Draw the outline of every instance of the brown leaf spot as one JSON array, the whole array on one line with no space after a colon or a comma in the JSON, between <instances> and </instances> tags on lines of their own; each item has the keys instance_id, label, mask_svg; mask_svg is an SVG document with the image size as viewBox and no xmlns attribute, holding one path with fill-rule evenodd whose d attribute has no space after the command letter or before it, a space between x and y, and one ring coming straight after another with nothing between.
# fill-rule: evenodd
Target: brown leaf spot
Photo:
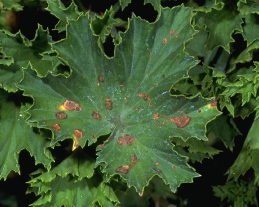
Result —
<instances>
[{"instance_id":1,"label":"brown leaf spot","mask_svg":"<svg viewBox=\"0 0 259 207\"><path fill-rule=\"evenodd\" d=\"M139 111L140 108L139 107L135 107L135 110L138 111Z\"/></svg>"},{"instance_id":2,"label":"brown leaf spot","mask_svg":"<svg viewBox=\"0 0 259 207\"><path fill-rule=\"evenodd\" d=\"M201 113L201 110L199 108L198 113Z\"/></svg>"},{"instance_id":3,"label":"brown leaf spot","mask_svg":"<svg viewBox=\"0 0 259 207\"><path fill-rule=\"evenodd\" d=\"M98 147L103 148L104 148L104 144L99 144Z\"/></svg>"},{"instance_id":4,"label":"brown leaf spot","mask_svg":"<svg viewBox=\"0 0 259 207\"><path fill-rule=\"evenodd\" d=\"M167 44L167 39L165 38L163 38L163 43L166 44Z\"/></svg>"},{"instance_id":5,"label":"brown leaf spot","mask_svg":"<svg viewBox=\"0 0 259 207\"><path fill-rule=\"evenodd\" d=\"M138 161L137 157L134 153L131 157L132 164L136 164Z\"/></svg>"},{"instance_id":6,"label":"brown leaf spot","mask_svg":"<svg viewBox=\"0 0 259 207\"><path fill-rule=\"evenodd\" d=\"M211 107L217 107L217 101L216 100L212 102L208 105Z\"/></svg>"},{"instance_id":7,"label":"brown leaf spot","mask_svg":"<svg viewBox=\"0 0 259 207\"><path fill-rule=\"evenodd\" d=\"M160 122L158 121L157 123L157 127L160 127Z\"/></svg>"},{"instance_id":8,"label":"brown leaf spot","mask_svg":"<svg viewBox=\"0 0 259 207\"><path fill-rule=\"evenodd\" d=\"M95 139L96 138L96 134L92 134L92 138Z\"/></svg>"},{"instance_id":9,"label":"brown leaf spot","mask_svg":"<svg viewBox=\"0 0 259 207\"><path fill-rule=\"evenodd\" d=\"M165 122L161 123L165 126L167 123L168 122Z\"/></svg>"},{"instance_id":10,"label":"brown leaf spot","mask_svg":"<svg viewBox=\"0 0 259 207\"><path fill-rule=\"evenodd\" d=\"M121 87L125 86L124 85L123 82L120 82L119 85Z\"/></svg>"},{"instance_id":11,"label":"brown leaf spot","mask_svg":"<svg viewBox=\"0 0 259 207\"><path fill-rule=\"evenodd\" d=\"M156 166L160 166L158 165L161 163L157 162L155 164Z\"/></svg>"},{"instance_id":12,"label":"brown leaf spot","mask_svg":"<svg viewBox=\"0 0 259 207\"><path fill-rule=\"evenodd\" d=\"M175 123L177 127L182 128L189 124L189 123L191 120L191 118L187 116L181 116L177 117L174 117L168 118L169 121Z\"/></svg>"},{"instance_id":13,"label":"brown leaf spot","mask_svg":"<svg viewBox=\"0 0 259 207\"><path fill-rule=\"evenodd\" d=\"M177 34L176 37L177 38L180 36Z\"/></svg>"},{"instance_id":14,"label":"brown leaf spot","mask_svg":"<svg viewBox=\"0 0 259 207\"><path fill-rule=\"evenodd\" d=\"M67 115L63 112L57 112L56 114L56 118L59 119L66 119L67 117Z\"/></svg>"},{"instance_id":15,"label":"brown leaf spot","mask_svg":"<svg viewBox=\"0 0 259 207\"><path fill-rule=\"evenodd\" d=\"M74 131L74 135L76 139L76 140L80 140L83 136L83 132L81 130L75 129Z\"/></svg>"},{"instance_id":16,"label":"brown leaf spot","mask_svg":"<svg viewBox=\"0 0 259 207\"><path fill-rule=\"evenodd\" d=\"M56 123L57 124L53 124L52 127L52 129L55 131L59 131L61 127L60 126L60 125Z\"/></svg>"},{"instance_id":17,"label":"brown leaf spot","mask_svg":"<svg viewBox=\"0 0 259 207\"><path fill-rule=\"evenodd\" d=\"M155 113L153 119L156 120L160 118L160 114L159 113Z\"/></svg>"},{"instance_id":18,"label":"brown leaf spot","mask_svg":"<svg viewBox=\"0 0 259 207\"><path fill-rule=\"evenodd\" d=\"M129 171L131 167L131 165L124 165L119 167L114 171L119 172L125 174L127 174Z\"/></svg>"},{"instance_id":19,"label":"brown leaf spot","mask_svg":"<svg viewBox=\"0 0 259 207\"><path fill-rule=\"evenodd\" d=\"M152 102L150 102L147 104L151 107L152 106Z\"/></svg>"},{"instance_id":20,"label":"brown leaf spot","mask_svg":"<svg viewBox=\"0 0 259 207\"><path fill-rule=\"evenodd\" d=\"M79 104L73 101L67 100L63 103L64 108L70 111L75 110L77 111L81 111L82 109Z\"/></svg>"},{"instance_id":21,"label":"brown leaf spot","mask_svg":"<svg viewBox=\"0 0 259 207\"><path fill-rule=\"evenodd\" d=\"M170 37L172 37L174 35L175 31L173 30L171 30L170 33Z\"/></svg>"},{"instance_id":22,"label":"brown leaf spot","mask_svg":"<svg viewBox=\"0 0 259 207\"><path fill-rule=\"evenodd\" d=\"M141 92L139 92L138 95L139 97L143 97L145 95Z\"/></svg>"},{"instance_id":23,"label":"brown leaf spot","mask_svg":"<svg viewBox=\"0 0 259 207\"><path fill-rule=\"evenodd\" d=\"M143 99L146 100L150 100L150 96L149 98L148 94L143 94Z\"/></svg>"},{"instance_id":24,"label":"brown leaf spot","mask_svg":"<svg viewBox=\"0 0 259 207\"><path fill-rule=\"evenodd\" d=\"M97 81L96 86L100 86L100 83L98 82Z\"/></svg>"},{"instance_id":25,"label":"brown leaf spot","mask_svg":"<svg viewBox=\"0 0 259 207\"><path fill-rule=\"evenodd\" d=\"M112 108L112 102L107 102L106 100L105 105L106 109L111 110Z\"/></svg>"},{"instance_id":26,"label":"brown leaf spot","mask_svg":"<svg viewBox=\"0 0 259 207\"><path fill-rule=\"evenodd\" d=\"M103 75L99 75L98 78L98 79L100 82L104 82L105 81L105 77Z\"/></svg>"},{"instance_id":27,"label":"brown leaf spot","mask_svg":"<svg viewBox=\"0 0 259 207\"><path fill-rule=\"evenodd\" d=\"M162 170L161 170L157 168L153 168L153 170L160 174L161 172L162 174Z\"/></svg>"},{"instance_id":28,"label":"brown leaf spot","mask_svg":"<svg viewBox=\"0 0 259 207\"><path fill-rule=\"evenodd\" d=\"M148 56L151 56L152 53L150 52L149 51Z\"/></svg>"},{"instance_id":29,"label":"brown leaf spot","mask_svg":"<svg viewBox=\"0 0 259 207\"><path fill-rule=\"evenodd\" d=\"M172 165L172 169L176 169L176 166L174 165Z\"/></svg>"},{"instance_id":30,"label":"brown leaf spot","mask_svg":"<svg viewBox=\"0 0 259 207\"><path fill-rule=\"evenodd\" d=\"M125 136L119 138L117 141L119 145L132 145L134 141L134 139L131 135L127 134L123 135Z\"/></svg>"},{"instance_id":31,"label":"brown leaf spot","mask_svg":"<svg viewBox=\"0 0 259 207\"><path fill-rule=\"evenodd\" d=\"M101 116L98 111L93 111L92 113L92 117L97 120L100 120L101 118Z\"/></svg>"}]
</instances>

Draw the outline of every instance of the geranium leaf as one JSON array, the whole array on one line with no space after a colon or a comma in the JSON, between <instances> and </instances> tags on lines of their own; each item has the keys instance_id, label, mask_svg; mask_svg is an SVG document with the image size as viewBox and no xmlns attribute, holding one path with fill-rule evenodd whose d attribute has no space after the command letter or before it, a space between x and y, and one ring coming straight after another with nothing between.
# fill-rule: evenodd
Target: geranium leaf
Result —
<instances>
[{"instance_id":1,"label":"geranium leaf","mask_svg":"<svg viewBox=\"0 0 259 207\"><path fill-rule=\"evenodd\" d=\"M16 11L21 11L23 8L24 7L19 4L20 2L20 0L1 0L0 5L0 10L12 10L12 9Z\"/></svg>"},{"instance_id":2,"label":"geranium leaf","mask_svg":"<svg viewBox=\"0 0 259 207\"><path fill-rule=\"evenodd\" d=\"M197 62L184 53L185 42L189 40L195 32L190 23L192 15L191 9L181 6L170 9L164 9L160 19L155 24L150 24L134 16L130 22L130 26L126 33L121 35L122 41L116 48L114 58L107 59L98 47L97 39L86 26L90 23L88 16L82 16L77 21L69 23L66 39L52 45L62 60L70 66L72 72L69 78L62 76L54 77L50 75L40 80L31 69L24 70L25 77L18 87L25 91L24 95L31 95L35 101L29 112L31 116L28 122L37 122L39 127L52 129L54 133L53 145L58 141L70 138L74 139L73 150L80 146L84 147L86 143L92 144L102 135L110 135L108 141L99 148L97 163L103 166L108 179L115 174L119 174L127 180L129 186L134 185L138 192L142 192L143 188L154 175L160 175L174 192L182 182L191 182L194 177L199 175L186 164L186 159L180 156L172 150L172 145L169 140L169 136L176 136L185 141L190 137L206 140L205 131L206 124L220 114L216 107L216 102L211 100L205 100L198 96L192 99L181 97L170 96L169 91L172 83L183 77L191 67L195 66ZM44 94L38 92L44 90Z\"/></svg>"},{"instance_id":3,"label":"geranium leaf","mask_svg":"<svg viewBox=\"0 0 259 207\"><path fill-rule=\"evenodd\" d=\"M0 92L0 118L2 121L0 127L0 143L2 147L0 154L0 179L4 178L5 180L11 170L12 171L20 173L18 161L19 154L24 148L29 152L31 156L34 156L36 164L42 163L46 168L50 169L50 165L53 160L50 152L47 148L49 142L38 134L35 133L31 127L26 124L25 120L27 117L25 112L24 112L26 108L24 106L20 107L16 106L14 102L11 102L9 96L11 96L1 89Z\"/></svg>"},{"instance_id":4,"label":"geranium leaf","mask_svg":"<svg viewBox=\"0 0 259 207\"><path fill-rule=\"evenodd\" d=\"M222 46L230 54L230 42L234 42L232 35L234 31L242 31L241 23L242 25L242 19L241 15L237 15L232 12L234 10L230 7L234 7L234 4L230 3L223 4L225 3L220 2L208 8L202 7L197 8L198 13L195 17L195 25L201 27L205 26L206 29L209 33L206 46L208 51L212 51L215 47Z\"/></svg>"},{"instance_id":5,"label":"geranium leaf","mask_svg":"<svg viewBox=\"0 0 259 207\"><path fill-rule=\"evenodd\" d=\"M116 196L111 187L107 184L103 183L98 175L96 173L93 177L94 169L95 165L94 160L86 156L81 150L77 150L70 156L50 171L42 174L29 181L31 188L28 192L33 192L41 196L36 202L31 205L36 206L40 205L45 206L92 206L97 203L104 207L107 206L113 206L119 202Z\"/></svg>"},{"instance_id":6,"label":"geranium leaf","mask_svg":"<svg viewBox=\"0 0 259 207\"><path fill-rule=\"evenodd\" d=\"M29 40L19 32L15 34L13 34L7 31L0 31L0 47L2 50L2 52L5 56L5 58L11 58L12 61L7 65L13 64L10 68L10 74L14 67L18 74L18 68L20 68L20 73L22 73L22 68L27 68L30 62L33 69L36 70L39 76L45 76L49 71L53 70L53 66L51 61L43 60L41 53L51 50L49 43L52 42L51 38L48 33L48 30L43 30L42 26L39 25L35 36L33 40Z\"/></svg>"},{"instance_id":7,"label":"geranium leaf","mask_svg":"<svg viewBox=\"0 0 259 207\"><path fill-rule=\"evenodd\" d=\"M73 0L72 3L66 8L60 0L47 0L48 5L49 6L45 9L49 11L60 20L59 21L56 25L55 28L59 32L65 31L67 25L69 20L76 20L82 13L83 12L79 12L76 4L75 4Z\"/></svg>"},{"instance_id":8,"label":"geranium leaf","mask_svg":"<svg viewBox=\"0 0 259 207\"><path fill-rule=\"evenodd\" d=\"M255 175L258 179L259 171L259 166L257 160L259 153L259 141L258 137L259 123L259 119L255 119L250 129L245 141L242 149L237 158L231 167L229 168L228 173L228 179L234 178L236 180L238 179L240 175L245 175L245 174L250 168L254 168ZM259 180L255 180L256 183L259 183Z\"/></svg>"}]
</instances>

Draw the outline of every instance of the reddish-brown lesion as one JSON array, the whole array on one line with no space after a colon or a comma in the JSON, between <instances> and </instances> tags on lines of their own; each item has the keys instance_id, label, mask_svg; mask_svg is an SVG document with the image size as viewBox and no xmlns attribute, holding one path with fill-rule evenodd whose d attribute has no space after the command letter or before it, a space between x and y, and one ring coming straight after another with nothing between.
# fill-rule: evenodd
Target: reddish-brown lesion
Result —
<instances>
[{"instance_id":1,"label":"reddish-brown lesion","mask_svg":"<svg viewBox=\"0 0 259 207\"><path fill-rule=\"evenodd\" d=\"M141 92L140 93L139 91L138 96L143 98L143 100L148 101L146 100L150 100L150 99L149 95Z\"/></svg>"},{"instance_id":2,"label":"reddish-brown lesion","mask_svg":"<svg viewBox=\"0 0 259 207\"><path fill-rule=\"evenodd\" d=\"M105 105L106 109L111 110L113 107L112 102L110 97L107 97L105 103Z\"/></svg>"},{"instance_id":3,"label":"reddish-brown lesion","mask_svg":"<svg viewBox=\"0 0 259 207\"><path fill-rule=\"evenodd\" d=\"M92 117L97 120L101 120L101 116L99 112L100 111L93 111L92 113Z\"/></svg>"},{"instance_id":4,"label":"reddish-brown lesion","mask_svg":"<svg viewBox=\"0 0 259 207\"><path fill-rule=\"evenodd\" d=\"M191 119L190 117L186 116L180 116L176 117L172 117L168 118L169 121L175 123L177 127L182 128L186 126L190 123Z\"/></svg>"},{"instance_id":5,"label":"reddish-brown lesion","mask_svg":"<svg viewBox=\"0 0 259 207\"><path fill-rule=\"evenodd\" d=\"M127 134L126 133L123 137L119 137L117 141L119 145L132 145L134 141L134 139L131 135Z\"/></svg>"},{"instance_id":6,"label":"reddish-brown lesion","mask_svg":"<svg viewBox=\"0 0 259 207\"><path fill-rule=\"evenodd\" d=\"M217 100L212 101L214 102L209 103L209 106L212 107L217 107Z\"/></svg>"},{"instance_id":7,"label":"reddish-brown lesion","mask_svg":"<svg viewBox=\"0 0 259 207\"><path fill-rule=\"evenodd\" d=\"M75 129L73 133L74 141L73 142L72 151L73 151L79 147L80 146L79 142L80 138L81 140L83 136L83 132L81 130L77 129Z\"/></svg>"},{"instance_id":8,"label":"reddish-brown lesion","mask_svg":"<svg viewBox=\"0 0 259 207\"><path fill-rule=\"evenodd\" d=\"M67 117L67 115L63 112L57 112L56 114L56 118L59 119L66 119Z\"/></svg>"},{"instance_id":9,"label":"reddish-brown lesion","mask_svg":"<svg viewBox=\"0 0 259 207\"><path fill-rule=\"evenodd\" d=\"M128 165L124 165L117 168L115 171L118 172L125 174L127 174L129 171L131 167L131 166L129 163Z\"/></svg>"},{"instance_id":10,"label":"reddish-brown lesion","mask_svg":"<svg viewBox=\"0 0 259 207\"><path fill-rule=\"evenodd\" d=\"M153 117L154 120L156 120L160 118L160 114L159 113L155 113Z\"/></svg>"},{"instance_id":11,"label":"reddish-brown lesion","mask_svg":"<svg viewBox=\"0 0 259 207\"><path fill-rule=\"evenodd\" d=\"M73 110L80 111L82 110L81 106L77 103L73 101L69 100L66 100L63 104L63 105L66 110L73 111Z\"/></svg>"},{"instance_id":12,"label":"reddish-brown lesion","mask_svg":"<svg viewBox=\"0 0 259 207\"><path fill-rule=\"evenodd\" d=\"M136 164L138 162L138 158L137 158L136 154L134 154L131 156L131 160L132 164Z\"/></svg>"},{"instance_id":13,"label":"reddish-brown lesion","mask_svg":"<svg viewBox=\"0 0 259 207\"><path fill-rule=\"evenodd\" d=\"M104 82L105 81L105 77L103 75L99 75L98 78L98 79L100 82Z\"/></svg>"},{"instance_id":14,"label":"reddish-brown lesion","mask_svg":"<svg viewBox=\"0 0 259 207\"><path fill-rule=\"evenodd\" d=\"M53 131L57 131L56 132L60 130L61 129L60 125L56 123L57 124L53 124L52 127Z\"/></svg>"}]
</instances>

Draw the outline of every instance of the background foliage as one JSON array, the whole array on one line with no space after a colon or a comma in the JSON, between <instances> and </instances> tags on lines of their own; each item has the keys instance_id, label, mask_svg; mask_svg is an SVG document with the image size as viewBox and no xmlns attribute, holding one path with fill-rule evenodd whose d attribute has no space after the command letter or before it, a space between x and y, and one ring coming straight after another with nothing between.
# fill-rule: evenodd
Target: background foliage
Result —
<instances>
[{"instance_id":1,"label":"background foliage","mask_svg":"<svg viewBox=\"0 0 259 207\"><path fill-rule=\"evenodd\" d=\"M0 0L0 141L2 148L0 152L0 206L103 206L257 206L259 169L257 159L259 151L258 140L258 49L258 23L259 5L256 0L223 1L225 0L188 1L154 0L136 1L122 0L118 1L44 0Z\"/></svg>"}]
</instances>

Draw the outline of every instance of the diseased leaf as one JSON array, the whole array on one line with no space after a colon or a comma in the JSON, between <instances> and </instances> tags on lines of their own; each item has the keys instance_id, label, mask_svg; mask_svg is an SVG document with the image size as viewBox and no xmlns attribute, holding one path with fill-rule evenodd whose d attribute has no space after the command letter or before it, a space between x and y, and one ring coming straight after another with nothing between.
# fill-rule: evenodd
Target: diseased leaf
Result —
<instances>
[{"instance_id":1,"label":"diseased leaf","mask_svg":"<svg viewBox=\"0 0 259 207\"><path fill-rule=\"evenodd\" d=\"M97 203L104 207L109 206L115 206L115 204L119 202L112 188L107 184L103 183L97 174L93 176L95 164L93 160L88 157L81 151L76 150L72 155L67 158L57 166L50 171L42 174L29 181L31 188L29 192L33 192L41 196L36 202L31 205L36 206L55 206L59 207L64 206L92 206Z\"/></svg>"},{"instance_id":2,"label":"diseased leaf","mask_svg":"<svg viewBox=\"0 0 259 207\"><path fill-rule=\"evenodd\" d=\"M45 52L50 50L50 46L49 43L52 42L51 38L49 35L47 30L43 30L42 26L39 25L34 40L30 41L19 32L15 34L5 31L0 31L0 49L1 49L5 59L9 57L11 61L6 65L10 65L12 63L11 67L9 68L10 72L9 73L12 78L14 70L17 76L20 77L18 73L22 73L22 68L27 68L30 62L33 69L36 70L39 76L45 76L49 71L53 70L52 62L42 60L42 56L41 53ZM9 79L10 84L14 84L17 80L13 83L12 82L13 78ZM6 70L4 65L2 70ZM20 72L19 71L20 68Z\"/></svg>"},{"instance_id":3,"label":"diseased leaf","mask_svg":"<svg viewBox=\"0 0 259 207\"><path fill-rule=\"evenodd\" d=\"M55 29L59 31L57 32L61 32L66 30L66 26L70 20L74 20L78 19L79 16L82 15L82 12L79 12L76 4L75 4L73 0L70 5L66 8L60 0L47 0L48 5L49 6L45 9L51 12L50 13L57 17L59 20L60 21L56 24Z\"/></svg>"},{"instance_id":4,"label":"diseased leaf","mask_svg":"<svg viewBox=\"0 0 259 207\"><path fill-rule=\"evenodd\" d=\"M216 107L216 102L211 100L205 100L198 96L192 99L181 97L170 96L169 90L173 82L186 75L187 71L198 63L183 52L185 42L189 40L195 32L189 23L192 16L191 9L180 6L172 9L164 9L160 20L153 24L149 24L145 21L135 17L130 22L130 27L125 34L121 34L122 40L120 45L116 46L115 57L108 60L98 48L97 39L86 26L90 24L88 16L83 16L75 22L71 21L68 26L67 38L53 45L53 49L57 51L60 58L69 65L72 71L69 79L62 76L54 77L50 75L41 79L30 69L24 70L25 76L22 82L18 86L25 94L33 97L35 101L29 112L31 116L27 121L37 123L38 127L52 129L54 136L51 144L53 145L62 140L72 138L74 143L72 150L85 146L86 142L90 145L95 142L102 135L110 135L107 141L98 148L97 164L101 165L107 181L115 174L119 174L127 180L128 186L135 186L138 192L142 192L148 181L155 175L160 175L173 191L183 182L192 182L193 177L199 176L190 166L186 164L186 158L182 157L172 150L172 146L169 140L169 136L176 136L184 140L193 137L197 139L206 140L205 131L206 124L220 114ZM38 92L44 90L44 95ZM199 113L200 109L203 113Z\"/></svg>"},{"instance_id":5,"label":"diseased leaf","mask_svg":"<svg viewBox=\"0 0 259 207\"><path fill-rule=\"evenodd\" d=\"M199 11L195 17L195 25L199 27L205 26L205 28L209 33L206 45L207 51L211 51L215 48L221 46L230 54L230 43L235 41L234 40L231 35L236 31L242 32L241 24L243 23L241 15L238 15L233 12L233 7L236 5L231 2L225 5L222 1L208 8L204 7L200 7L195 10Z\"/></svg>"},{"instance_id":6,"label":"diseased leaf","mask_svg":"<svg viewBox=\"0 0 259 207\"><path fill-rule=\"evenodd\" d=\"M25 120L27 117L26 113L24 112L26 108L24 106L20 107L15 105L15 103L9 100L9 95L4 91L0 88L0 118L1 122L0 129L0 143L2 147L0 154L0 179L6 179L9 173L12 171L20 173L18 161L19 153L25 148L35 159L35 164L42 164L48 169L50 169L50 165L53 160L50 152L48 149L49 142L38 134L35 133L31 127L26 124Z\"/></svg>"}]
</instances>

